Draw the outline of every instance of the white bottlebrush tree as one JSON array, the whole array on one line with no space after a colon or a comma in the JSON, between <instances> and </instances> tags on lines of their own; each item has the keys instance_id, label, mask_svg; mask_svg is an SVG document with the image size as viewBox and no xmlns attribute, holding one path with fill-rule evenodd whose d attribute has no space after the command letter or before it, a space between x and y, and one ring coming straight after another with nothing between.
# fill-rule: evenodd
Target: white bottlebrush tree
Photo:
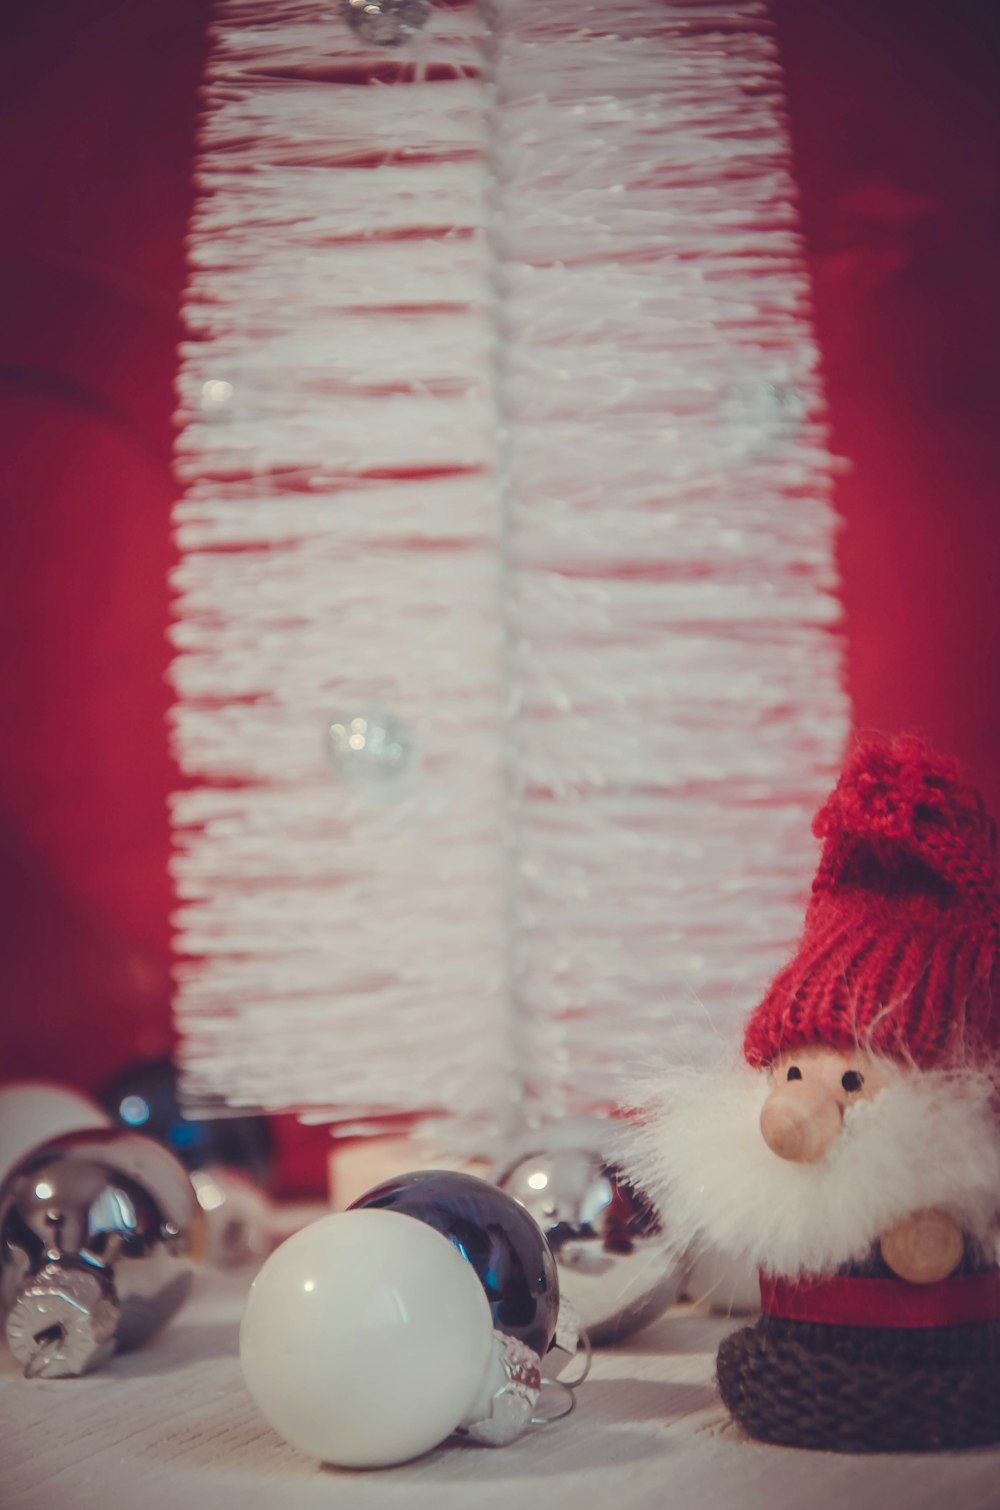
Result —
<instances>
[{"instance_id":1,"label":"white bottlebrush tree","mask_svg":"<svg viewBox=\"0 0 1000 1510\"><path fill-rule=\"evenodd\" d=\"M840 758L847 718L840 684L831 474L775 42L763 2L520 0L439 8L398 48L370 48L327 0L219 0L214 15L200 136L181 375L173 732L185 783L174 799L179 1021L188 1096L195 1102L296 1109L320 1119L373 1127L411 1112L467 1150L485 1148L517 1121L612 1106L620 1080L653 1054L696 1057L753 999L794 938L813 859L807 821Z\"/></svg>"}]
</instances>

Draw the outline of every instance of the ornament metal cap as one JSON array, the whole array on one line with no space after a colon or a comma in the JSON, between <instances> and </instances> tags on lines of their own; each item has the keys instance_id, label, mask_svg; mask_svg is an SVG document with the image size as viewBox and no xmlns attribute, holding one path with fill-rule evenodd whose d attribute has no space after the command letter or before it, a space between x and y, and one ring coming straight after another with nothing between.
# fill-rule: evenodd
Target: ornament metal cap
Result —
<instances>
[{"instance_id":1,"label":"ornament metal cap","mask_svg":"<svg viewBox=\"0 0 1000 1510\"><path fill-rule=\"evenodd\" d=\"M500 1382L490 1397L488 1412L478 1420L465 1423L461 1429L464 1434L481 1445L504 1446L520 1437L531 1424L541 1389L541 1360L534 1350L518 1339L494 1330L494 1369L499 1363Z\"/></svg>"},{"instance_id":2,"label":"ornament metal cap","mask_svg":"<svg viewBox=\"0 0 1000 1510\"><path fill-rule=\"evenodd\" d=\"M582 1340L582 1329L578 1312L566 1295L561 1295L554 1338L545 1356L545 1366L547 1374L556 1379L576 1356Z\"/></svg>"},{"instance_id":3,"label":"ornament metal cap","mask_svg":"<svg viewBox=\"0 0 1000 1510\"><path fill-rule=\"evenodd\" d=\"M6 1317L6 1337L12 1353L22 1366L26 1377L58 1378L79 1376L99 1367L114 1350L119 1307L97 1275L52 1264L43 1269L16 1298Z\"/></svg>"}]
</instances>

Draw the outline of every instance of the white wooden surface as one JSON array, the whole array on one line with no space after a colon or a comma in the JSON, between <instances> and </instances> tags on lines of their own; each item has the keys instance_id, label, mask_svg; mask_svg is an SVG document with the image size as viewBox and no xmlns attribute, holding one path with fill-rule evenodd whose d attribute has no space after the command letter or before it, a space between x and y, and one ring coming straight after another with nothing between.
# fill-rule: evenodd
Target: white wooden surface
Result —
<instances>
[{"instance_id":1,"label":"white wooden surface","mask_svg":"<svg viewBox=\"0 0 1000 1510\"><path fill-rule=\"evenodd\" d=\"M497 1510L518 1505L550 1510L803 1510L924 1510L968 1510L1000 1507L1000 1450L920 1457L854 1458L768 1448L742 1441L726 1420L712 1384L714 1350L728 1324L677 1311L618 1350L599 1354L574 1415L502 1450L450 1443L418 1461L392 1470L347 1472L322 1467L283 1445L260 1419L243 1388L237 1357L238 1322L247 1280L205 1275L187 1309L156 1342L83 1381L24 1381L5 1354L0 1361L0 1505L5 1510L291 1510L323 1506L330 1510Z\"/></svg>"}]
</instances>

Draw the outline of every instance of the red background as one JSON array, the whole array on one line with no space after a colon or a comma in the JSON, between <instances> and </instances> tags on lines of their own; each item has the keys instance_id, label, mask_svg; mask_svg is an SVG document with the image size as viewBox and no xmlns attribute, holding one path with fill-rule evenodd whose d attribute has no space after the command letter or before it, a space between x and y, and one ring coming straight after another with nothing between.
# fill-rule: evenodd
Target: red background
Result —
<instances>
[{"instance_id":1,"label":"red background","mask_svg":"<svg viewBox=\"0 0 1000 1510\"><path fill-rule=\"evenodd\" d=\"M207 0L6 0L0 19L0 204L2 208L0 331L0 657L6 701L0 768L4 1028L0 1076L49 1075L94 1088L128 1062L170 1049L167 794L174 780L165 738L171 423L184 235ZM859 728L918 728L960 758L1000 810L1000 597L996 589L1000 528L995 486L1000 460L1000 215L1000 11L989 1L781 0L773 7L786 65L789 109L836 452L849 460L838 487L850 691Z\"/></svg>"}]
</instances>

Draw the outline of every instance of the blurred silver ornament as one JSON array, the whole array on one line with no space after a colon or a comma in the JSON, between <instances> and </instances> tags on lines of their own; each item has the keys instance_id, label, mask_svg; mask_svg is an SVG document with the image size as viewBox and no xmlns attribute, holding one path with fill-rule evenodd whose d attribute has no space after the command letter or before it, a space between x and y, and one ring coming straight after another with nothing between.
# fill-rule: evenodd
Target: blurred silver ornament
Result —
<instances>
[{"instance_id":1,"label":"blurred silver ornament","mask_svg":"<svg viewBox=\"0 0 1000 1510\"><path fill-rule=\"evenodd\" d=\"M271 1223L271 1207L261 1192L241 1171L221 1166L211 1166L206 1169L191 1171L190 1177L198 1203L203 1213L200 1241L205 1262L212 1268L227 1269L262 1261L274 1245Z\"/></svg>"},{"instance_id":2,"label":"blurred silver ornament","mask_svg":"<svg viewBox=\"0 0 1000 1510\"><path fill-rule=\"evenodd\" d=\"M583 1118L548 1125L523 1136L495 1173L496 1184L520 1202L539 1223L557 1261L561 1294L567 1297L591 1343L599 1345L615 1342L655 1320L678 1297L679 1279L658 1213L628 1182L608 1152L614 1140L614 1125L599 1118Z\"/></svg>"},{"instance_id":3,"label":"blurred silver ornament","mask_svg":"<svg viewBox=\"0 0 1000 1510\"><path fill-rule=\"evenodd\" d=\"M69 1133L26 1156L0 1189L0 1308L5 1316L8 1343L28 1376L61 1377L82 1374L100 1366L115 1348L128 1349L143 1343L177 1311L190 1289L193 1267L189 1251L198 1206L187 1173L168 1150L140 1135L111 1129Z\"/></svg>"},{"instance_id":4,"label":"blurred silver ornament","mask_svg":"<svg viewBox=\"0 0 1000 1510\"><path fill-rule=\"evenodd\" d=\"M231 418L234 410L234 386L229 380L218 378L204 380L201 385L199 396L199 410L203 419L212 421L227 420Z\"/></svg>"},{"instance_id":5,"label":"blurred silver ornament","mask_svg":"<svg viewBox=\"0 0 1000 1510\"><path fill-rule=\"evenodd\" d=\"M722 450L732 461L766 454L774 445L794 438L803 426L809 409L803 389L791 382L774 378L748 377L726 386L720 394L718 416L718 437Z\"/></svg>"},{"instance_id":6,"label":"blurred silver ornament","mask_svg":"<svg viewBox=\"0 0 1000 1510\"><path fill-rule=\"evenodd\" d=\"M397 788L414 761L414 747L412 737L406 725L393 715L382 710L370 709L336 718L328 727L326 735L327 759L335 774L354 789L371 794L380 794Z\"/></svg>"},{"instance_id":7,"label":"blurred silver ornament","mask_svg":"<svg viewBox=\"0 0 1000 1510\"><path fill-rule=\"evenodd\" d=\"M342 0L342 11L350 27L365 44L383 47L405 44L425 25L431 10L430 0Z\"/></svg>"},{"instance_id":8,"label":"blurred silver ornament","mask_svg":"<svg viewBox=\"0 0 1000 1510\"><path fill-rule=\"evenodd\" d=\"M490 1383L488 1403L479 1402L476 1413L477 1418L463 1426L462 1433L481 1445L504 1446L520 1437L531 1424L541 1389L541 1362L537 1353L520 1339L494 1330L494 1372Z\"/></svg>"}]
</instances>

